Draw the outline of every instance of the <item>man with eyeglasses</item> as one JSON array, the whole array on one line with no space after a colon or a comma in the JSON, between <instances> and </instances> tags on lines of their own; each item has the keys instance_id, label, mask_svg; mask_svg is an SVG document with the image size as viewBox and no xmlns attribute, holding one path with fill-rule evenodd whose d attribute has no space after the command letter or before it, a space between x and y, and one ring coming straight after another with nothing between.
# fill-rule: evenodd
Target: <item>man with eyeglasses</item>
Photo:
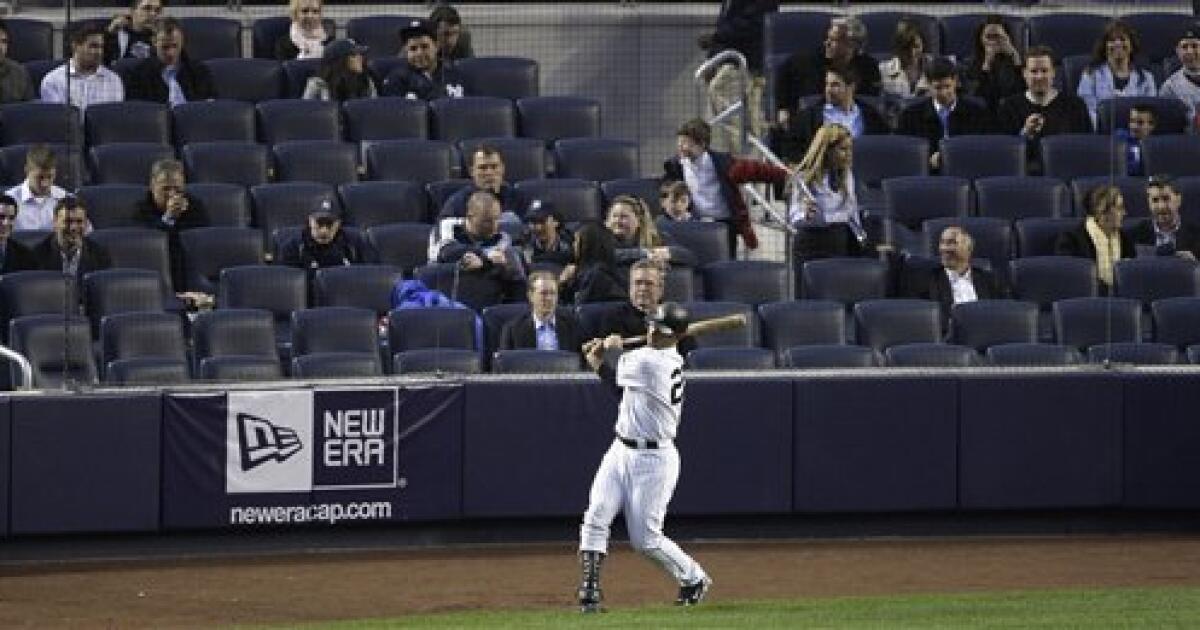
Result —
<instances>
[{"instance_id":1,"label":"man with eyeglasses","mask_svg":"<svg viewBox=\"0 0 1200 630\"><path fill-rule=\"evenodd\" d=\"M16 217L19 211L17 201L9 195L0 195L0 274L16 271L35 269L36 263L30 249L21 243L10 238L13 232Z\"/></svg>"},{"instance_id":2,"label":"man with eyeglasses","mask_svg":"<svg viewBox=\"0 0 1200 630\"><path fill-rule=\"evenodd\" d=\"M53 224L53 232L32 250L37 269L61 271L74 277L78 284L87 273L111 267L111 259L103 247L93 241L85 235L89 222L86 209L81 200L71 195L60 200L54 211Z\"/></svg>"}]
</instances>

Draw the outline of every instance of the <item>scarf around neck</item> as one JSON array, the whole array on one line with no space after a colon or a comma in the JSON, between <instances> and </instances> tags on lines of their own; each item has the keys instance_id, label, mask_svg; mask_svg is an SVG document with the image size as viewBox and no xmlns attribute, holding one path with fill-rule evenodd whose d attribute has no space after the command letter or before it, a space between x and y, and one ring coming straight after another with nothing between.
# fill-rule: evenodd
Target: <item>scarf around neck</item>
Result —
<instances>
[{"instance_id":1,"label":"scarf around neck","mask_svg":"<svg viewBox=\"0 0 1200 630\"><path fill-rule=\"evenodd\" d=\"M289 35L291 42L295 45L299 52L297 59L321 58L326 37L325 29L321 25L315 31L307 31L300 26L298 22L294 21L290 25Z\"/></svg>"}]
</instances>

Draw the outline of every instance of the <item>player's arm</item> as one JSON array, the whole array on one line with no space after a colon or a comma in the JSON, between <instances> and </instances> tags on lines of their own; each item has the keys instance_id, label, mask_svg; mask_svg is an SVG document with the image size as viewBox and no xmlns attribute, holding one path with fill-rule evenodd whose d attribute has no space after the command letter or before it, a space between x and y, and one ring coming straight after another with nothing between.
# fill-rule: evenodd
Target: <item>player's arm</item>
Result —
<instances>
[{"instance_id":1,"label":"player's arm","mask_svg":"<svg viewBox=\"0 0 1200 630\"><path fill-rule=\"evenodd\" d=\"M591 369L595 371L600 378L602 383L615 394L620 394L620 388L617 384L616 372L612 365L604 360L605 352L610 349L619 349L623 346L621 336L613 334L605 338L595 338L585 343L582 348L585 359Z\"/></svg>"}]
</instances>

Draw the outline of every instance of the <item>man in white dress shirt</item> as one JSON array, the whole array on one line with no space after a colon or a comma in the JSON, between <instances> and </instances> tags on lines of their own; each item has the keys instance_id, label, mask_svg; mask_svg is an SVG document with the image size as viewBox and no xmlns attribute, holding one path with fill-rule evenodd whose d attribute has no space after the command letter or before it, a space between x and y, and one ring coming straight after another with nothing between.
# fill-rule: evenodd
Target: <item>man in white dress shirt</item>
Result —
<instances>
[{"instance_id":1,"label":"man in white dress shirt","mask_svg":"<svg viewBox=\"0 0 1200 630\"><path fill-rule=\"evenodd\" d=\"M89 105L108 102L119 102L125 100L124 86L119 76L102 64L105 36L103 27L92 23L85 23L76 28L71 35L72 57L64 64L56 68L46 75L41 84L40 92L42 101L56 103L69 103L84 111Z\"/></svg>"},{"instance_id":2,"label":"man in white dress shirt","mask_svg":"<svg viewBox=\"0 0 1200 630\"><path fill-rule=\"evenodd\" d=\"M57 157L51 149L44 145L37 145L30 148L26 155L24 170L26 177L23 183L6 191L7 195L17 201L19 208L13 230L53 230L54 210L60 200L67 196L67 192L54 184L57 174Z\"/></svg>"}]
</instances>

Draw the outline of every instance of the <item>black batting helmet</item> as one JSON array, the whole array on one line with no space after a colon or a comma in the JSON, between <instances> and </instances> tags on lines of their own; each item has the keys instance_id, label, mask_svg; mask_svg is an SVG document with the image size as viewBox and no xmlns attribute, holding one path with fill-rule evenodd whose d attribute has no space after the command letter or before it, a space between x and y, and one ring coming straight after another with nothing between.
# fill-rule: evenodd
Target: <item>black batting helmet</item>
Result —
<instances>
[{"instance_id":1,"label":"black batting helmet","mask_svg":"<svg viewBox=\"0 0 1200 630\"><path fill-rule=\"evenodd\" d=\"M677 336L685 333L690 322L690 315L686 308L675 302L664 302L651 311L646 318L647 329L653 329L659 332Z\"/></svg>"}]
</instances>

